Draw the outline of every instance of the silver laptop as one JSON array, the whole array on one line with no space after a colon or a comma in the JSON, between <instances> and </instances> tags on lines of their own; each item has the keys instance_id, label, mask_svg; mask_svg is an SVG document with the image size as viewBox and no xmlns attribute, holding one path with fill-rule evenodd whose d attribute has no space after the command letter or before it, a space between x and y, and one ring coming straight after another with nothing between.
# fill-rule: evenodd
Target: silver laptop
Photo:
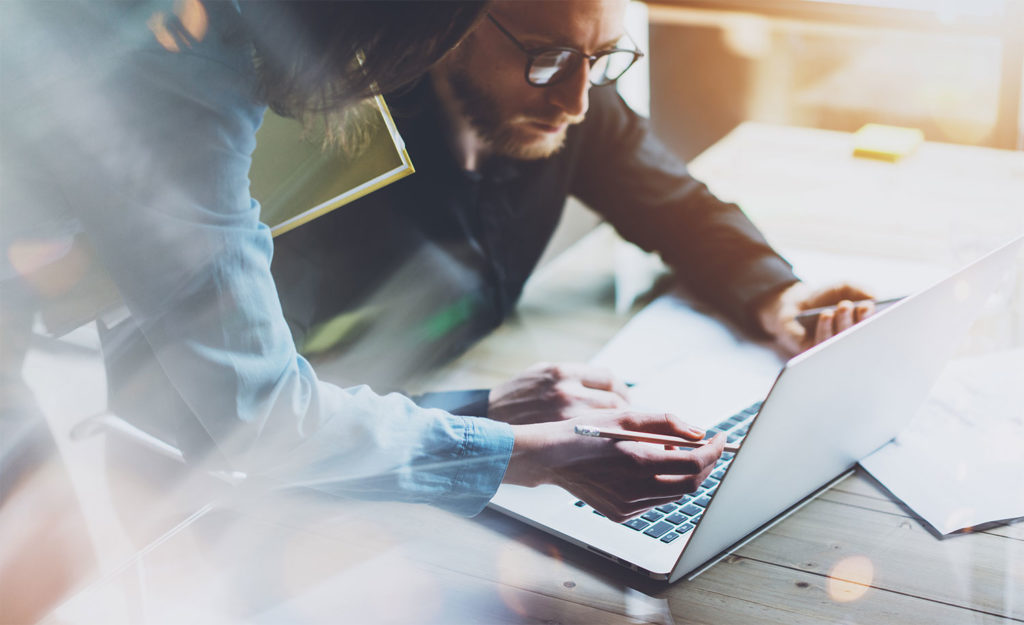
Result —
<instances>
[{"instance_id":1,"label":"silver laptop","mask_svg":"<svg viewBox=\"0 0 1024 625\"><path fill-rule=\"evenodd\" d=\"M932 286L905 299L843 333L790 360L782 369L764 402L743 414L722 416L733 438L743 441L736 455L726 455L699 493L699 500L688 498L633 520L632 525L613 523L562 489L550 485L533 488L502 485L490 506L652 578L671 581L687 576L692 578L810 500L850 472L857 462L895 437L927 397L932 384L993 292L1012 276L1024 236L991 253Z\"/></svg>"}]
</instances>

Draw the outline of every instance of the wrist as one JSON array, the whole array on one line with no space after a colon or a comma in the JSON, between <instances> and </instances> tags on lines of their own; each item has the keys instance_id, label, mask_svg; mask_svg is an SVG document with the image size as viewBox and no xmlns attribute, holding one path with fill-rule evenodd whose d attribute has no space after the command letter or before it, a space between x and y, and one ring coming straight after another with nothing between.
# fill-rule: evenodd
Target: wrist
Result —
<instances>
[{"instance_id":1,"label":"wrist","mask_svg":"<svg viewBox=\"0 0 1024 625\"><path fill-rule=\"evenodd\" d=\"M771 337L777 337L784 333L784 325L785 313L788 308L796 308L796 304L802 297L805 287L802 282L795 282L762 298L755 307L755 317L759 326L764 333Z\"/></svg>"},{"instance_id":2,"label":"wrist","mask_svg":"<svg viewBox=\"0 0 1024 625\"><path fill-rule=\"evenodd\" d=\"M503 479L504 483L531 487L553 482L550 458L552 450L563 436L564 422L552 422L512 426L514 438L513 450Z\"/></svg>"}]
</instances>

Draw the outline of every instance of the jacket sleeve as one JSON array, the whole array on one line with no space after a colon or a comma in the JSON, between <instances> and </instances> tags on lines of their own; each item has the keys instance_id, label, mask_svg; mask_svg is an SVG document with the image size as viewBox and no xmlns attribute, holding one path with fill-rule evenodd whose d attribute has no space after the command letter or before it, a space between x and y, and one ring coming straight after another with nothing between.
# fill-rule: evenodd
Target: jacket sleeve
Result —
<instances>
[{"instance_id":1,"label":"jacket sleeve","mask_svg":"<svg viewBox=\"0 0 1024 625\"><path fill-rule=\"evenodd\" d=\"M654 135L647 120L633 113L613 89L596 88L591 90L591 106L586 120L578 130L583 134L578 165L571 192L609 221L623 237L648 251L657 252L688 287L749 330L760 331L752 311L758 300L797 281L788 262L776 253L739 207L716 198L705 185L692 177L682 161L667 149Z\"/></svg>"}]
</instances>

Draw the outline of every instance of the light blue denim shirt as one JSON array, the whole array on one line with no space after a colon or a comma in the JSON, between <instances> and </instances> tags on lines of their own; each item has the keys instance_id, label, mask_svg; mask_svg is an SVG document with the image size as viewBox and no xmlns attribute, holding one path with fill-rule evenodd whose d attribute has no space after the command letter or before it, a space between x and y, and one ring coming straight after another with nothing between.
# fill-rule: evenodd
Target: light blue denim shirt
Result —
<instances>
[{"instance_id":1,"label":"light blue denim shirt","mask_svg":"<svg viewBox=\"0 0 1024 625\"><path fill-rule=\"evenodd\" d=\"M310 486L340 495L430 503L462 514L473 515L485 505L502 479L514 442L509 425L420 407L400 395L379 396L366 387L345 389L323 382L294 348L270 273L273 241L249 192L250 157L265 107L254 99L255 74L250 44L231 28L238 6L208 1L209 29L198 42L179 41L178 51L165 49L146 25L152 5L119 5L113 11L135 11L128 17L81 3L88 19L47 16L54 9L5 2L3 140L3 172L2 237L5 251L16 241L80 231L88 236L165 374L200 424L233 468L283 484ZM16 272L5 261L3 279Z\"/></svg>"}]
</instances>

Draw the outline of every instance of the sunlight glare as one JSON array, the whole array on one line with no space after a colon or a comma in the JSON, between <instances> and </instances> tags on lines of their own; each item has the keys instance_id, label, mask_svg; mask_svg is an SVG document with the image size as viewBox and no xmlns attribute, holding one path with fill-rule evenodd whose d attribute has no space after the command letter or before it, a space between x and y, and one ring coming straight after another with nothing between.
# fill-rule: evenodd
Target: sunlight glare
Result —
<instances>
[{"instance_id":1,"label":"sunlight glare","mask_svg":"<svg viewBox=\"0 0 1024 625\"><path fill-rule=\"evenodd\" d=\"M874 567L872 561L865 556L852 556L839 561L830 572L827 588L829 595L836 602L844 603L858 600L870 589L874 574Z\"/></svg>"}]
</instances>

